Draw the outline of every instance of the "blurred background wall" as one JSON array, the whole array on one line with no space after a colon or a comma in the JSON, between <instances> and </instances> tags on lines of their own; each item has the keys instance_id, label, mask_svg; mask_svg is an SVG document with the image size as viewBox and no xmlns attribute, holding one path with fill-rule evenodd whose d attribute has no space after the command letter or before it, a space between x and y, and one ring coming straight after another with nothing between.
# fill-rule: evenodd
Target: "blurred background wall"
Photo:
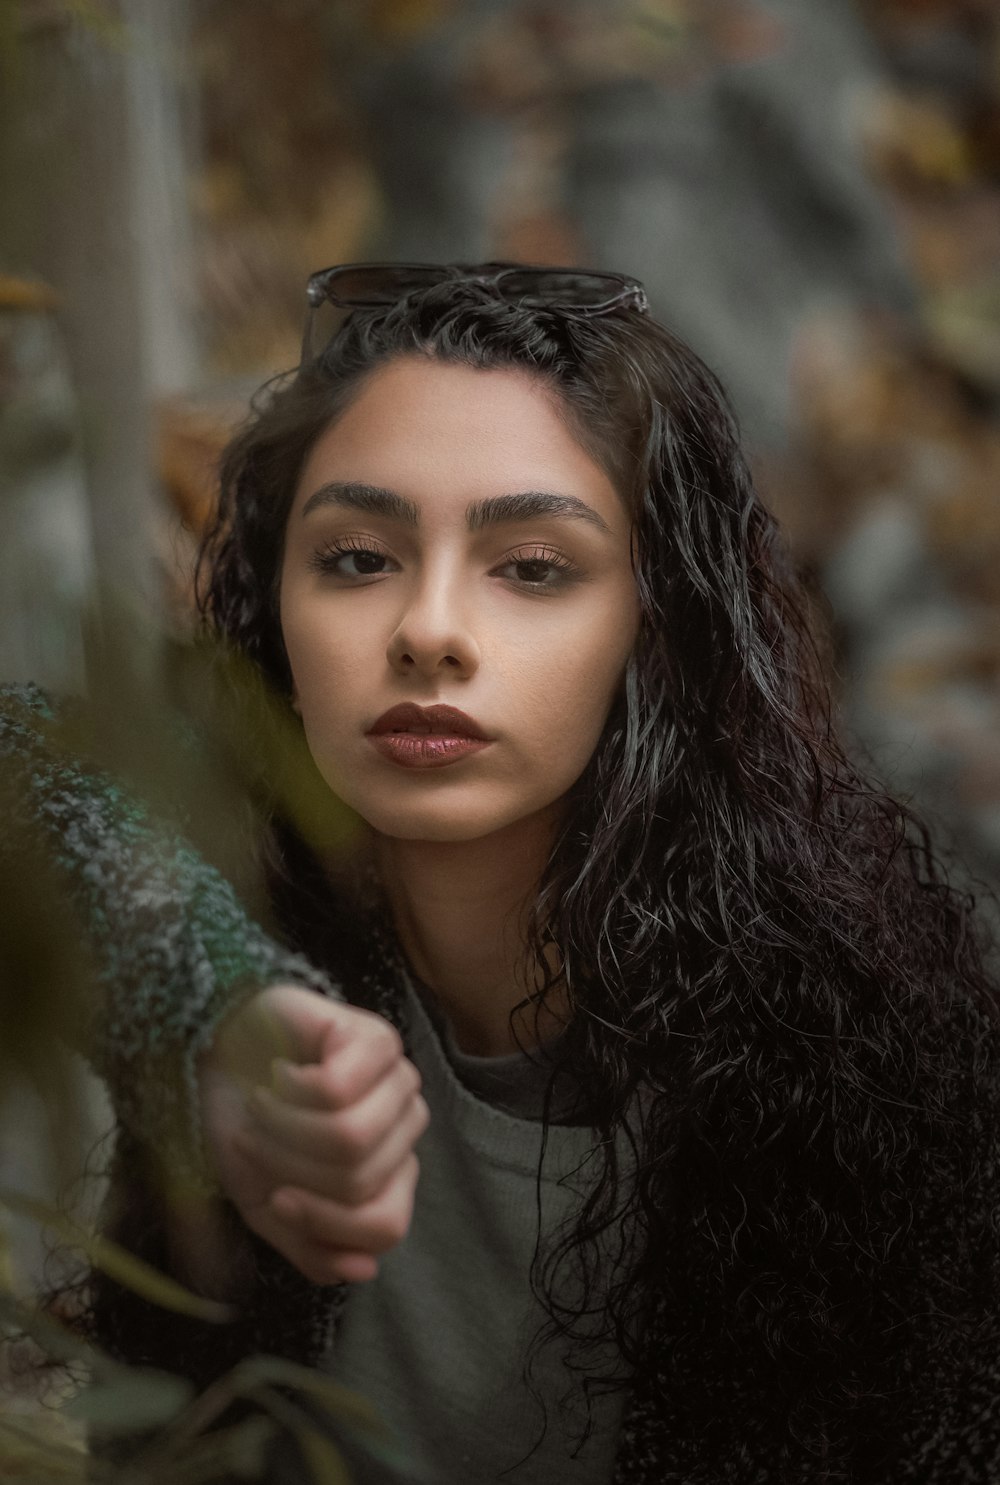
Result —
<instances>
[{"instance_id":1,"label":"blurred background wall","mask_svg":"<svg viewBox=\"0 0 1000 1485\"><path fill-rule=\"evenodd\" d=\"M1000 426L1000 10L994 0L146 0L14 0L2 9L0 136L0 675L73 688L87 684L78 615L92 582L186 623L189 553L211 496L213 458L255 384L296 360L307 272L330 263L378 256L429 260L501 257L626 269L646 281L656 313L691 341L726 381L744 425L766 497L780 516L834 638L844 724L886 780L950 830L973 869L992 879L1000 862Z\"/></svg>"}]
</instances>

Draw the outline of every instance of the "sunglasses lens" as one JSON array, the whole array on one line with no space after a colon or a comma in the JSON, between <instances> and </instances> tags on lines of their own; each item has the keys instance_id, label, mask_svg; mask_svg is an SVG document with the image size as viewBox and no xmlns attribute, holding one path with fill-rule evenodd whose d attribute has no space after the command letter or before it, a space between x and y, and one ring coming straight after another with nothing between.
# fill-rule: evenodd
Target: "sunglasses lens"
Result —
<instances>
[{"instance_id":1,"label":"sunglasses lens","mask_svg":"<svg viewBox=\"0 0 1000 1485\"><path fill-rule=\"evenodd\" d=\"M432 266L387 264L389 265L362 265L339 271L329 279L326 291L331 299L350 305L378 305L395 303L410 291L427 287L442 281L445 276L441 269Z\"/></svg>"},{"instance_id":2,"label":"sunglasses lens","mask_svg":"<svg viewBox=\"0 0 1000 1485\"><path fill-rule=\"evenodd\" d=\"M519 272L515 269L503 275L501 285L504 296L542 305L551 304L573 304L583 307L597 307L621 296L625 288L624 281L614 276L564 270Z\"/></svg>"}]
</instances>

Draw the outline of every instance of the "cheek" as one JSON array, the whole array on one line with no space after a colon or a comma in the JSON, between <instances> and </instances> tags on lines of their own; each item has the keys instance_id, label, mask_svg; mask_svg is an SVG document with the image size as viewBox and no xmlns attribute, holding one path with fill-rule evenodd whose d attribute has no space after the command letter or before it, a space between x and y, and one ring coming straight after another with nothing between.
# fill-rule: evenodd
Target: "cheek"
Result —
<instances>
[{"instance_id":1,"label":"cheek","mask_svg":"<svg viewBox=\"0 0 1000 1485\"><path fill-rule=\"evenodd\" d=\"M296 709L303 719L334 722L339 718L346 721L347 711L358 690L359 680L371 668L363 665L358 658L324 637L299 636L286 643L293 682Z\"/></svg>"},{"instance_id":2,"label":"cheek","mask_svg":"<svg viewBox=\"0 0 1000 1485\"><path fill-rule=\"evenodd\" d=\"M599 621L572 629L553 653L524 657L524 669L519 678L515 677L515 690L520 690L527 703L522 714L533 735L557 751L568 762L585 763L596 745L624 678L626 666L638 633L639 620L637 603L633 609L626 593L614 612L601 613Z\"/></svg>"},{"instance_id":3,"label":"cheek","mask_svg":"<svg viewBox=\"0 0 1000 1485\"><path fill-rule=\"evenodd\" d=\"M358 669L358 660L350 654L351 630L346 631L324 607L297 594L293 584L289 592L283 592L280 612L283 639L292 677L294 707L301 717L321 712L324 704L342 693L352 671Z\"/></svg>"}]
</instances>

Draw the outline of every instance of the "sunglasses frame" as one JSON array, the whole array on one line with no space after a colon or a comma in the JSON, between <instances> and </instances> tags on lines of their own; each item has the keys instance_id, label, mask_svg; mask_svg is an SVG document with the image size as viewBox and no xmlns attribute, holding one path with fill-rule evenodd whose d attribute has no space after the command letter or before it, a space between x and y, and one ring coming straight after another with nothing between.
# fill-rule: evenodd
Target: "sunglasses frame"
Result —
<instances>
[{"instance_id":1,"label":"sunglasses frame","mask_svg":"<svg viewBox=\"0 0 1000 1485\"><path fill-rule=\"evenodd\" d=\"M503 299L503 280L513 275L570 275L608 286L608 298L595 304L580 303L568 296L538 294L537 298L523 293L511 297L510 302L529 302L533 307L563 309L585 318L596 317L624 307L648 315L650 308L644 285L634 278L616 273L569 268L558 265L533 265L505 262L491 262L474 265L378 262L342 264L316 271L309 277L306 290L308 309L303 338L303 363L312 357L311 334L315 312L325 301L339 308L375 308L396 302L413 290L439 282L469 282L494 290ZM403 277L408 270L422 275L437 274L439 278L428 280L423 277L408 288L404 282L394 286L398 291L387 297L366 297L359 293L351 295L338 294L335 288L336 280L352 273L391 273Z\"/></svg>"}]
</instances>

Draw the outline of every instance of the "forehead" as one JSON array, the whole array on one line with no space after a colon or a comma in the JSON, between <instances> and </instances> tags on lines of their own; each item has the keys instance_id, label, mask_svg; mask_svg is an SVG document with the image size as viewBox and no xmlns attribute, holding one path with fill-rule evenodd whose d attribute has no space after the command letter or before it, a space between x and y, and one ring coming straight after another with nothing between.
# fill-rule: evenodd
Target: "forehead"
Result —
<instances>
[{"instance_id":1,"label":"forehead","mask_svg":"<svg viewBox=\"0 0 1000 1485\"><path fill-rule=\"evenodd\" d=\"M396 359L372 374L343 414L317 440L304 467L296 498L300 506L323 481L365 479L419 500L467 500L515 489L560 488L610 509L621 505L609 477L576 438L556 392L541 378L519 369L481 369L410 356Z\"/></svg>"}]
</instances>

